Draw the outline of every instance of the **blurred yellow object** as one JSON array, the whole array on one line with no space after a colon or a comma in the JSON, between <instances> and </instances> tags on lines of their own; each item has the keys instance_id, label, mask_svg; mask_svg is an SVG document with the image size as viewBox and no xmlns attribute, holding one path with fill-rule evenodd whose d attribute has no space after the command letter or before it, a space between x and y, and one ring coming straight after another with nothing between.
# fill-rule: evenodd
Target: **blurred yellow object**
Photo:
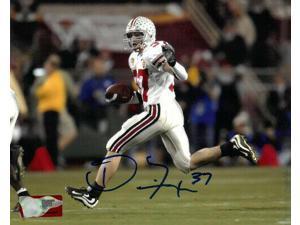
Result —
<instances>
[{"instance_id":1,"label":"blurred yellow object","mask_svg":"<svg viewBox=\"0 0 300 225\"><path fill-rule=\"evenodd\" d=\"M46 77L43 83L39 85L36 89L35 94L37 98L38 102L38 112L42 113L48 111L52 111L61 112L65 109L66 101L66 90L64 81L63 76L59 70L56 70L51 74Z\"/></svg>"},{"instance_id":2,"label":"blurred yellow object","mask_svg":"<svg viewBox=\"0 0 300 225\"><path fill-rule=\"evenodd\" d=\"M200 84L201 80L200 73L199 69L195 66L191 66L188 70L188 82L193 86L198 86Z\"/></svg>"}]
</instances>

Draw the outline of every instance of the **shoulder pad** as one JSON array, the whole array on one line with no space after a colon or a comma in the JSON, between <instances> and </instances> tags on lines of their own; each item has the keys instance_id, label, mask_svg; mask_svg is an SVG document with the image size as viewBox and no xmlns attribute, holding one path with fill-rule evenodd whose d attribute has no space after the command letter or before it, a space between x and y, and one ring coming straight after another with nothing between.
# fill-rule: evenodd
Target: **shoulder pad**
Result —
<instances>
[{"instance_id":1,"label":"shoulder pad","mask_svg":"<svg viewBox=\"0 0 300 225\"><path fill-rule=\"evenodd\" d=\"M153 43L145 50L144 57L147 63L151 64L156 67L160 67L157 65L159 65L164 56L162 49L162 47L164 44L164 42L162 41L157 41Z\"/></svg>"}]
</instances>

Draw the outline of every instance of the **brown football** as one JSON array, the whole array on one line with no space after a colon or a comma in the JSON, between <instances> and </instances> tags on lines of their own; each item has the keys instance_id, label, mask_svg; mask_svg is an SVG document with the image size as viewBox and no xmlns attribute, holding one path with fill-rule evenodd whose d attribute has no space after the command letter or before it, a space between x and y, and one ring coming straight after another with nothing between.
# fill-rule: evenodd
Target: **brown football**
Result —
<instances>
[{"instance_id":1,"label":"brown football","mask_svg":"<svg viewBox=\"0 0 300 225\"><path fill-rule=\"evenodd\" d=\"M122 103L126 103L130 101L133 95L133 90L127 85L119 83L109 86L106 90L105 97L107 102L120 104Z\"/></svg>"}]
</instances>

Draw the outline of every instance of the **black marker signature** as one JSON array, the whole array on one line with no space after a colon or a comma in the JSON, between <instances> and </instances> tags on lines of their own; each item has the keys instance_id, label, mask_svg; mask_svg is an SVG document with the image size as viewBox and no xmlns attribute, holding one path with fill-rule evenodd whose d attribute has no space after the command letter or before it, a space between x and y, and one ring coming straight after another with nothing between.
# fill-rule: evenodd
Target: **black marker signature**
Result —
<instances>
[{"instance_id":1,"label":"black marker signature","mask_svg":"<svg viewBox=\"0 0 300 225\"><path fill-rule=\"evenodd\" d=\"M129 182L135 177L137 170L137 164L135 160L131 157L126 155L119 154L115 154L117 155L108 156L103 159L96 160L91 163L91 165L95 166L99 166L102 164L106 164L112 161L106 161L109 159L119 157L123 157L128 159L133 162L134 166L134 170L132 175L129 178L119 185L115 187L109 189L105 188L105 182L104 182L106 174L106 168L104 168L103 173L103 182L102 182L104 187L103 191L106 192L112 191L116 190L125 185ZM86 181L89 186L93 186L92 185L89 181L89 175L91 172L92 171L88 171L86 174Z\"/></svg>"},{"instance_id":2,"label":"black marker signature","mask_svg":"<svg viewBox=\"0 0 300 225\"><path fill-rule=\"evenodd\" d=\"M165 171L164 175L159 184L157 184L146 186L139 186L138 185L137 190L144 190L153 188L155 189L151 195L150 195L149 199L152 199L158 192L162 187L169 188L175 188L176 189L177 197L180 197L180 193L181 191L192 192L194 193L199 191L193 189L183 188L182 185L183 181L181 180L179 181L177 185L165 183L169 173L169 169L168 166L161 164L154 163L150 161L151 157L152 156L147 156L147 162L149 166L159 167L164 169ZM116 190L127 184L129 182L134 178L137 172L137 164L135 160L131 157L126 155L118 154L110 156L109 156L99 160L93 161L91 164L94 166L100 166L101 164L105 164L111 162L107 159L110 159L116 157L123 157L128 159L133 162L134 166L132 175L126 180L122 183L112 188L108 189L105 186L103 190L107 192ZM192 173L192 184L194 185L202 181L201 177L206 176L208 176L206 180L205 185L208 185L212 177L212 174L208 172L203 173L201 172L196 172ZM92 185L89 181L89 175L92 171L88 171L86 174L86 181L89 186L93 186ZM104 168L103 171L103 185L104 183L106 172L106 168ZM154 179L154 182L158 182L157 179Z\"/></svg>"},{"instance_id":3,"label":"black marker signature","mask_svg":"<svg viewBox=\"0 0 300 225\"><path fill-rule=\"evenodd\" d=\"M147 163L151 166L161 167L161 168L165 169L165 173L160 183L156 185L144 186L138 186L137 188L138 190L142 190L151 188L155 188L154 192L150 195L149 199L152 199L160 189L160 188L165 187L172 187L176 189L177 191L177 197L180 197L180 191L197 192L197 190L194 190L186 188L181 188L182 182L182 180L180 180L177 186L172 184L165 184L165 182L168 176L169 170L167 166L162 164L157 164L150 161L151 156L148 156L147 159ZM154 181L157 182L156 178Z\"/></svg>"}]
</instances>

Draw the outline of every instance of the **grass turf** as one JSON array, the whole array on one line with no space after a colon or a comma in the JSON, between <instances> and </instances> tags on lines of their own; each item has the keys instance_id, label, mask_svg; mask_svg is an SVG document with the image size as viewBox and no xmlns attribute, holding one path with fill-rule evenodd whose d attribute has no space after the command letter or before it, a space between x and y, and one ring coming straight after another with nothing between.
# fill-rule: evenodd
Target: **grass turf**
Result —
<instances>
[{"instance_id":1,"label":"grass turf","mask_svg":"<svg viewBox=\"0 0 300 225\"><path fill-rule=\"evenodd\" d=\"M85 186L84 178L85 170L73 170L50 173L27 173L24 181L32 194L62 194L64 202L63 209L63 218L39 218L22 220L17 213L11 213L11 225L23 224L28 225L50 225L54 224L75 225L146 225L150 224L169 225L191 225L195 224L208 225L265 225L290 224L290 171L286 168L261 168L247 167L225 168L210 168L206 167L196 170L203 172L210 172L214 175L206 187L202 181L193 186L191 182L191 174L185 175L175 169L171 169L166 183L176 184L183 179L182 187L196 189L198 193L181 192L181 197L177 198L175 188L162 188L151 201L149 197L153 190L137 190L136 187L142 185L154 185L153 179L161 179L164 173L162 169L139 169L134 179L130 182L116 191L104 193L101 197L100 202L95 209L88 209L65 194L64 189L65 185ZM116 177L112 180L112 184L118 184L132 174L131 170L120 169ZM11 209L14 205L16 200L15 193L11 190Z\"/></svg>"}]
</instances>

